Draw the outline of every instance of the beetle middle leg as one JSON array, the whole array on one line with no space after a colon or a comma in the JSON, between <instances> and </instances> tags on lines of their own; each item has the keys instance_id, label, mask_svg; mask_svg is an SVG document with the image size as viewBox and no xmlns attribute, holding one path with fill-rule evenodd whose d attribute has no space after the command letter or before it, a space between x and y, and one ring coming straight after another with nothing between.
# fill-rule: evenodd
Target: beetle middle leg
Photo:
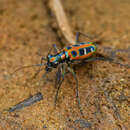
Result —
<instances>
[{"instance_id":1,"label":"beetle middle leg","mask_svg":"<svg viewBox=\"0 0 130 130\"><path fill-rule=\"evenodd\" d=\"M60 64L58 68L58 70L56 74L56 77L55 86L57 89L55 97L55 101L54 102L56 107L56 103L58 96L59 90L64 80L64 77L66 73L65 70L65 65L64 64Z\"/></svg>"}]
</instances>

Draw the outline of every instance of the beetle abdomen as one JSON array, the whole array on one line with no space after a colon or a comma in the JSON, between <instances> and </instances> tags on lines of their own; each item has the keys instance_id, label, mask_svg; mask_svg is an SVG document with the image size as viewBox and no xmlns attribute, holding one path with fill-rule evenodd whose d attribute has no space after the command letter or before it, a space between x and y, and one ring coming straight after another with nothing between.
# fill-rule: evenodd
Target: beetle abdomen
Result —
<instances>
[{"instance_id":1,"label":"beetle abdomen","mask_svg":"<svg viewBox=\"0 0 130 130\"><path fill-rule=\"evenodd\" d=\"M91 56L92 54L93 56L93 52L94 54L96 50L96 46L91 42L83 42L85 43L81 43L66 47L65 49L64 47L64 51L68 52L68 57L69 55L70 60L76 60L85 59Z\"/></svg>"}]
</instances>

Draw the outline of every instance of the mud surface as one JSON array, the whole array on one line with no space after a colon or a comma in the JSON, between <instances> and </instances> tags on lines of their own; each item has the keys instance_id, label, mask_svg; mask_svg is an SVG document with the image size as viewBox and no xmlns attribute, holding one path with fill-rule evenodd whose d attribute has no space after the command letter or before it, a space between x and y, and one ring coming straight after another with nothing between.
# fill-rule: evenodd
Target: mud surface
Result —
<instances>
[{"instance_id":1,"label":"mud surface","mask_svg":"<svg viewBox=\"0 0 130 130\"><path fill-rule=\"evenodd\" d=\"M130 111L128 106L129 98L130 76L130 69L111 63L102 61L98 61L82 64L84 65L77 65L75 68L79 83L79 89L81 104L85 118L82 117L78 108L75 96L75 81L70 73L67 75L59 93L56 109L54 106L54 101L56 90L54 86L55 80L55 73L56 69L52 72L44 80L42 76L44 69L35 79L31 79L32 77L38 69L38 67L24 69L11 76L11 73L19 67L23 65L27 65L40 63L41 56L37 54L46 55L50 47L55 43L60 49L64 45L68 45L65 40L56 23L53 12L50 12L45 0L0 0L0 75L0 129L5 130L27 129L28 130L42 130L65 129L69 130L88 129L114 130L115 129L119 130L121 129L126 130L130 129L129 122L130 118L129 117ZM79 0L65 0L63 3L66 13L73 31L75 32L79 31L93 36L97 35L101 32L103 32L103 37L101 37L102 45L117 49L126 49L130 47L130 0L108 0L110 1L102 0L83 0L79 2ZM6 111L8 109L18 103L37 93L37 92L41 92L43 96L43 100L21 110L10 113ZM126 57L124 63L129 63L130 59Z\"/></svg>"}]
</instances>

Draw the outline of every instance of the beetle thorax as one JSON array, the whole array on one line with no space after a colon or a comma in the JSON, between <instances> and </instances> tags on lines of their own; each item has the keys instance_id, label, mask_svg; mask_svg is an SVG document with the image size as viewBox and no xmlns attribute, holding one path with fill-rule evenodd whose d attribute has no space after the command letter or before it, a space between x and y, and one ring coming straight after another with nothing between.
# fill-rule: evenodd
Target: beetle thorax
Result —
<instances>
[{"instance_id":1,"label":"beetle thorax","mask_svg":"<svg viewBox=\"0 0 130 130\"><path fill-rule=\"evenodd\" d=\"M49 54L48 57L48 66L50 63L51 67L55 67L59 64L64 62L66 58L66 56L64 52L60 52L62 53L59 53L55 55L53 55Z\"/></svg>"}]
</instances>

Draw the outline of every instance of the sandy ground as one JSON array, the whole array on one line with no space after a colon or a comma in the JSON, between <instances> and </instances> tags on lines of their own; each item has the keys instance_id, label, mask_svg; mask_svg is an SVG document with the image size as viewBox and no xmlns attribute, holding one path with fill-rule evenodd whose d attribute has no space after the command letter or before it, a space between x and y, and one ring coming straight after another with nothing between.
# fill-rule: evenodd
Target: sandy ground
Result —
<instances>
[{"instance_id":1,"label":"sandy ground","mask_svg":"<svg viewBox=\"0 0 130 130\"><path fill-rule=\"evenodd\" d=\"M52 130L74 130L85 129L106 130L130 130L129 119L130 110L128 105L129 101L130 73L130 69L111 63L102 61L97 61L75 66L75 70L79 81L79 89L81 104L85 117L82 117L77 106L75 95L75 81L70 73L67 75L59 93L56 109L54 106L54 101L56 90L54 86L55 80L55 73L56 69L48 75L47 80L41 78L44 71L36 78L32 80L31 78L37 70L38 68L32 68L24 69L11 76L11 73L19 67L23 65L27 65L40 63L41 56L37 54L46 55L50 47L55 43L60 48L68 44L62 35L57 25L53 12L50 12L45 0L0 0L0 75L0 130ZM126 49L130 47L130 2L129 0L108 0L110 1L102 0L82 0L79 4L79 0L65 0L63 4L72 29L76 34L77 30L90 35L97 35L101 32L103 32L102 45L117 49ZM10 113L6 111L7 109L40 91L43 95L43 100L21 110ZM129 63L130 59L126 57L125 63Z\"/></svg>"}]
</instances>

